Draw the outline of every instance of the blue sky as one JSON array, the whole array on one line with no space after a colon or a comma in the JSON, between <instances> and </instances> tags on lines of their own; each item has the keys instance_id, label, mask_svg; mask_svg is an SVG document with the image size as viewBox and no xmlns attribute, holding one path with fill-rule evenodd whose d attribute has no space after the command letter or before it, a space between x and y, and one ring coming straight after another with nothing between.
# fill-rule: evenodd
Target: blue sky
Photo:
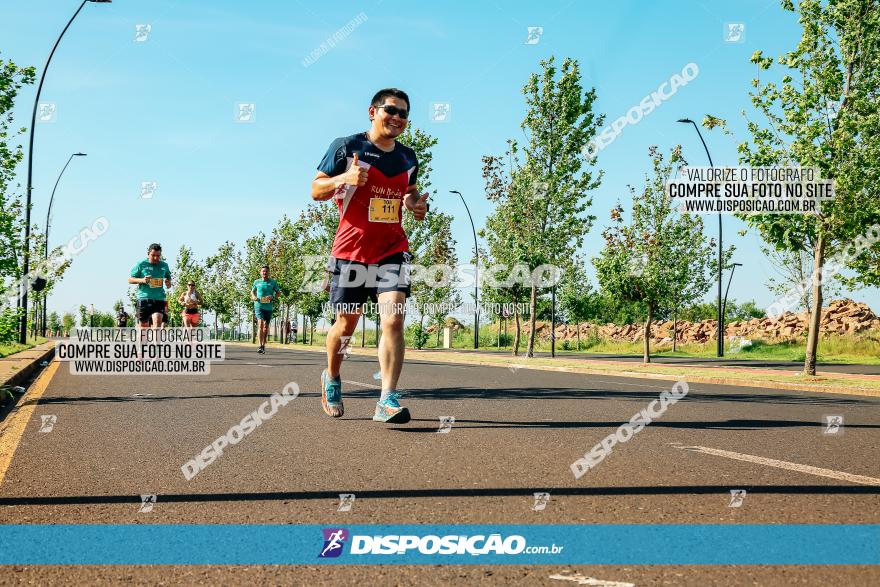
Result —
<instances>
[{"instance_id":1,"label":"blue sky","mask_svg":"<svg viewBox=\"0 0 880 587\"><path fill-rule=\"evenodd\" d=\"M333 138L366 130L369 99L382 86L405 88L412 100L412 123L436 136L433 182L438 191L431 204L452 213L460 258L466 258L473 243L467 216L452 188L465 194L479 226L492 209L482 194L481 155L502 153L507 137L520 138L524 104L520 89L541 59L571 57L580 61L585 86L598 89L597 107L611 122L692 61L699 66L699 76L634 126L627 126L614 142L600 153L598 167L606 172L603 184L594 194L593 212L600 219L583 246L588 258L598 253L609 211L619 198L628 207L628 184L640 185L649 166L647 148L655 143L665 150L680 142L690 163L705 166L705 155L694 129L674 122L685 115L699 121L707 112L727 119L738 139L746 138L742 110L751 110L747 92L756 69L747 59L757 48L774 55L794 47L800 29L776 0L650 2L622 0L613 3L588 1L425 3L389 0L325 3L291 1L119 0L111 4L88 4L64 38L51 66L40 101L56 104L56 120L36 128L34 214L42 225L51 189L68 155L79 150L89 154L72 162L58 190L53 212L52 245L61 244L103 215L111 227L76 260L49 303L52 310L71 311L81 303L107 309L126 293L126 274L152 241L161 242L172 262L180 245L187 244L203 259L226 240L239 244L258 231L270 232L282 214L294 216L310 202L309 189L317 165ZM1 1L0 48L3 58L41 68L55 38L78 5L76 0ZM764 283L775 271L760 253L756 234L736 235L746 225L725 216L725 241L737 245L735 260L743 263L730 290L733 298L767 304L773 300ZM367 18L346 38L306 68L301 61L361 11ZM717 132L705 135L716 164L737 165L734 140ZM722 36L726 22L745 23L744 43L726 43ZM26 125L35 87L20 94L15 121ZM236 103L256 103L256 122L247 124L235 122ZM433 102L450 103L450 121L433 123L428 116ZM852 294L880 312L880 291L871 288ZM141 181L157 181L153 199L139 198ZM538 44L525 44L530 25L544 28ZM134 42L138 23L152 27L145 42ZM709 235L716 235L717 220L706 217Z\"/></svg>"}]
</instances>

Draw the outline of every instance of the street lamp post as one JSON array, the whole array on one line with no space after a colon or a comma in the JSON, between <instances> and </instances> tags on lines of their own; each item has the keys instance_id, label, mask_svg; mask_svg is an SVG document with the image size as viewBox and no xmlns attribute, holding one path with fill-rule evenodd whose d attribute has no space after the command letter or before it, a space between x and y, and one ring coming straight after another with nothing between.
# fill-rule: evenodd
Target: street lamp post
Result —
<instances>
[{"instance_id":1,"label":"street lamp post","mask_svg":"<svg viewBox=\"0 0 880 587\"><path fill-rule=\"evenodd\" d=\"M48 259L48 248L50 225L50 216L55 193L60 182L60 180L72 159L77 156L86 156L86 153L78 152L72 154L61 171L57 179L51 195L47 211L45 228L44 243L44 266ZM42 302L42 336L46 336L46 331L47 311L46 307L47 295L44 294Z\"/></svg>"},{"instance_id":2,"label":"street lamp post","mask_svg":"<svg viewBox=\"0 0 880 587\"><path fill-rule=\"evenodd\" d=\"M456 190L450 190L450 192L459 195L465 207L471 223L474 238L476 263L475 270L475 291L474 295L475 301L475 314L474 337L474 349L479 348L479 336L478 332L479 320L478 287L479 283L479 256L478 243L475 228L472 217L466 202L461 193Z\"/></svg>"},{"instance_id":3,"label":"street lamp post","mask_svg":"<svg viewBox=\"0 0 880 587\"><path fill-rule=\"evenodd\" d=\"M731 272L727 286L725 290L724 297L722 305L722 314L724 315L726 312L726 303L733 275L737 266L743 266L742 263L733 263L732 266Z\"/></svg>"},{"instance_id":4,"label":"street lamp post","mask_svg":"<svg viewBox=\"0 0 880 587\"><path fill-rule=\"evenodd\" d=\"M718 289L717 300L717 327L716 331L717 343L717 357L724 357L723 335L724 329L724 320L722 308L722 273L723 269L722 250L723 229L722 224L722 216L719 211L718 218L718 227L719 232L718 243L718 274L717 285ZM696 130L703 145L711 166L714 167L709 151L697 124L693 120L686 118L677 120L678 123L692 124Z\"/></svg>"},{"instance_id":5,"label":"street lamp post","mask_svg":"<svg viewBox=\"0 0 880 587\"><path fill-rule=\"evenodd\" d=\"M45 80L45 76L52 58L64 35L87 2L102 3L109 3L113 0L84 0L66 25L57 39L51 51L41 74L35 98L29 135L27 184L26 191L25 222L25 229L22 274L26 279L29 272L29 250L30 230L31 198L33 187L32 179L33 163L33 150L36 119L41 91ZM22 286L20 301L20 306L23 310L20 325L20 343L25 344L27 333L27 294L29 285L26 281Z\"/></svg>"}]
</instances>

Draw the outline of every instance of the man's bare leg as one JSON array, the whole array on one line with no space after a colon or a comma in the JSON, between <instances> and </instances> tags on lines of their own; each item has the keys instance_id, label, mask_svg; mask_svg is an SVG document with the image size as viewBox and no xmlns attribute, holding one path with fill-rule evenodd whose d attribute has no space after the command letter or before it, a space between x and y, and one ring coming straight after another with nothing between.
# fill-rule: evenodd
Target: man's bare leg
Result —
<instances>
[{"instance_id":1,"label":"man's bare leg","mask_svg":"<svg viewBox=\"0 0 880 587\"><path fill-rule=\"evenodd\" d=\"M327 357L327 371L330 377L336 380L340 375L340 368L345 354L339 352L343 345L342 337L351 337L356 329L360 317L360 313L342 314L337 315L337 319L328 332L326 341ZM346 339L350 344L350 338Z\"/></svg>"},{"instance_id":2,"label":"man's bare leg","mask_svg":"<svg viewBox=\"0 0 880 587\"><path fill-rule=\"evenodd\" d=\"M269 328L269 321L263 320L258 320L258 336L260 347L265 347L267 341Z\"/></svg>"},{"instance_id":3,"label":"man's bare leg","mask_svg":"<svg viewBox=\"0 0 880 587\"><path fill-rule=\"evenodd\" d=\"M378 353L381 374L383 395L389 391L395 391L403 364L405 350L403 328L405 316L404 312L405 296L404 292L384 292L378 295L378 302L382 335L379 346Z\"/></svg>"},{"instance_id":4,"label":"man's bare leg","mask_svg":"<svg viewBox=\"0 0 880 587\"><path fill-rule=\"evenodd\" d=\"M344 409L342 397L342 383L340 379L340 369L344 354L339 352L343 345L343 337L350 337L356 328L360 313L354 314L339 314L327 334L326 348L327 354L327 369L321 373L321 388L322 408L326 414L336 418L341 417L344 413Z\"/></svg>"}]
</instances>

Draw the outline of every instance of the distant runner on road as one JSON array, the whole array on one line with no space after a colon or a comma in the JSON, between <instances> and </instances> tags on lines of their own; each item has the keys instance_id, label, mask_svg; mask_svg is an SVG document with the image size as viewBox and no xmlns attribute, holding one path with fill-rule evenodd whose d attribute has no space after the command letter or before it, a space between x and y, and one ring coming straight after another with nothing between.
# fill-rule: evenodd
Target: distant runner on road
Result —
<instances>
[{"instance_id":1,"label":"distant runner on road","mask_svg":"<svg viewBox=\"0 0 880 587\"><path fill-rule=\"evenodd\" d=\"M196 291L194 281L190 280L187 285L187 291L181 293L177 302L184 306L182 313L183 327L197 327L200 319L199 308L203 303L200 294Z\"/></svg>"},{"instance_id":2,"label":"distant runner on road","mask_svg":"<svg viewBox=\"0 0 880 587\"><path fill-rule=\"evenodd\" d=\"M161 260L162 249L160 244L154 243L149 246L147 253L147 258L137 263L131 270L128 284L138 284L137 299L137 318L141 327L146 328L151 326L157 328L162 326L166 299L165 288L170 288L172 276L168 264Z\"/></svg>"},{"instance_id":3,"label":"distant runner on road","mask_svg":"<svg viewBox=\"0 0 880 587\"><path fill-rule=\"evenodd\" d=\"M261 278L254 281L251 291L251 298L254 303L254 309L255 315L258 321L259 345L258 353L264 354L269 325L273 314L273 303L281 292L280 287L277 282L269 277L269 269L268 265L264 265L261 269Z\"/></svg>"},{"instance_id":4,"label":"distant runner on road","mask_svg":"<svg viewBox=\"0 0 880 587\"><path fill-rule=\"evenodd\" d=\"M407 126L410 104L407 93L390 87L375 94L368 109L371 126L369 131L333 140L319 166L312 187L312 199L322 201L336 198L340 220L331 251L330 299L337 319L327 334L327 368L321 375L322 408L331 417L341 417L344 412L340 374L342 337L350 337L356 328L365 302L378 300L382 331L379 353L382 389L372 420L389 423L407 423L410 419L409 410L399 405L400 394L396 389L404 358L404 304L410 290L408 274L410 257L408 239L402 228L403 207L411 211L417 220L423 220L427 212L427 193L420 197L416 187L419 165L414 150L396 141Z\"/></svg>"},{"instance_id":5,"label":"distant runner on road","mask_svg":"<svg viewBox=\"0 0 880 587\"><path fill-rule=\"evenodd\" d=\"M121 328L125 328L127 326L127 322L129 317L128 313L124 309L124 307L120 307L119 311L116 317L117 323L117 327Z\"/></svg>"}]
</instances>

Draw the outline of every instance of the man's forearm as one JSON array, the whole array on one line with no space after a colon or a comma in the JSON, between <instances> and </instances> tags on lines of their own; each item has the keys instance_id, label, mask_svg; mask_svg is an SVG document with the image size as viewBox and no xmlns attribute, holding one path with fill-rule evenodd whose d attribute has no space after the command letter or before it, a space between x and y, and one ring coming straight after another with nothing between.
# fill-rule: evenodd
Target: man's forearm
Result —
<instances>
[{"instance_id":1,"label":"man's forearm","mask_svg":"<svg viewBox=\"0 0 880 587\"><path fill-rule=\"evenodd\" d=\"M334 177L319 178L312 181L312 200L323 201L330 199L338 188L340 186L344 184L342 175Z\"/></svg>"}]
</instances>

